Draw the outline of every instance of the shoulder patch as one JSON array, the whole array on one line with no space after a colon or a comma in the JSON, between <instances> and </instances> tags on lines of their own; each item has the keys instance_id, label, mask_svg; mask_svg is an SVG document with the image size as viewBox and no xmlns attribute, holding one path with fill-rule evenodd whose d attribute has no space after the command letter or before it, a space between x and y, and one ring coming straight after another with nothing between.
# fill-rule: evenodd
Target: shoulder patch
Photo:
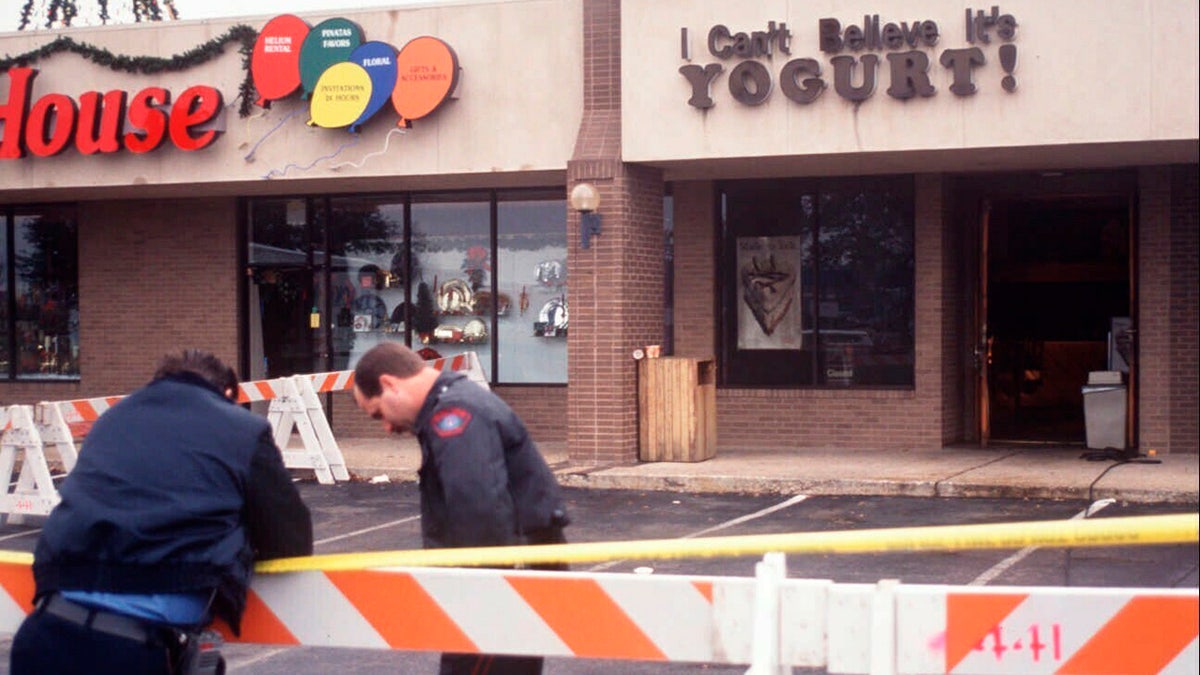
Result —
<instances>
[{"instance_id":1,"label":"shoulder patch","mask_svg":"<svg viewBox=\"0 0 1200 675\"><path fill-rule=\"evenodd\" d=\"M471 419L471 413L461 408L453 407L438 411L432 416L431 421L434 433L438 436L443 438L461 435L466 429Z\"/></svg>"}]
</instances>

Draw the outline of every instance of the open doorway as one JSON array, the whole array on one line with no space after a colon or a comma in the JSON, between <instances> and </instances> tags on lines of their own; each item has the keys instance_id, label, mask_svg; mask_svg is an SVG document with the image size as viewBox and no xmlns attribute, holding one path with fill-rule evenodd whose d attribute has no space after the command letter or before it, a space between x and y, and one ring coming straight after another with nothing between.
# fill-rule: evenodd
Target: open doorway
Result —
<instances>
[{"instance_id":1,"label":"open doorway","mask_svg":"<svg viewBox=\"0 0 1200 675\"><path fill-rule=\"evenodd\" d=\"M1130 253L1131 208L1127 197L1090 197L1018 198L992 202L984 216L984 266L981 283L986 313L984 333L987 358L984 379L983 441L996 443L1085 444L1086 438L1083 392L1090 372L1110 370L1110 336L1113 320L1131 316Z\"/></svg>"}]
</instances>

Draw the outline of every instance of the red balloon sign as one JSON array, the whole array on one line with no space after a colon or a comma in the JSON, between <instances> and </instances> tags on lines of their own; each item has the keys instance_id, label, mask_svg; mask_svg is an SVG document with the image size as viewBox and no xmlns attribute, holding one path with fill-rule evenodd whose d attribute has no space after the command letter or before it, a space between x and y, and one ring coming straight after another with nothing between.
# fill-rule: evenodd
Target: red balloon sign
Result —
<instances>
[{"instance_id":1,"label":"red balloon sign","mask_svg":"<svg viewBox=\"0 0 1200 675\"><path fill-rule=\"evenodd\" d=\"M400 117L398 126L407 127L412 120L421 118L433 112L455 90L459 75L457 56L451 47L437 38L424 36L413 39L401 49L397 58L397 80L392 96L393 105Z\"/></svg>"},{"instance_id":2,"label":"red balloon sign","mask_svg":"<svg viewBox=\"0 0 1200 675\"><path fill-rule=\"evenodd\" d=\"M309 23L293 15L281 15L270 20L259 34L252 54L251 74L260 98L255 103L261 107L269 107L272 100L284 98L296 90L301 82L299 63L301 47L310 30Z\"/></svg>"}]
</instances>

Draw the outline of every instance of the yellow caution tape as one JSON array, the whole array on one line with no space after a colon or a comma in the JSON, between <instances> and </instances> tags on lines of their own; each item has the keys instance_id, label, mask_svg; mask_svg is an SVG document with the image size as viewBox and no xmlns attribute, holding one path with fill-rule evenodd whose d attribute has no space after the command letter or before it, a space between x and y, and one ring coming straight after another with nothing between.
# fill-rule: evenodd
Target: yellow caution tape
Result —
<instances>
[{"instance_id":1,"label":"yellow caution tape","mask_svg":"<svg viewBox=\"0 0 1200 675\"><path fill-rule=\"evenodd\" d=\"M260 562L254 568L260 573L355 570L375 568L442 566L456 567L524 565L555 562L579 563L607 561L755 556L770 552L802 554L839 554L990 549L1019 549L1029 547L1106 547L1200 542L1200 513L1183 514L968 525L960 525L716 537L688 539L668 539L525 546L388 551L293 557ZM32 554L0 550L0 564L32 564Z\"/></svg>"},{"instance_id":2,"label":"yellow caution tape","mask_svg":"<svg viewBox=\"0 0 1200 675\"><path fill-rule=\"evenodd\" d=\"M14 551L0 550L0 564L32 565L33 557L33 553Z\"/></svg>"},{"instance_id":3,"label":"yellow caution tape","mask_svg":"<svg viewBox=\"0 0 1200 675\"><path fill-rule=\"evenodd\" d=\"M1200 513L973 525L961 525L717 537L501 547L410 550L323 555L258 562L256 572L273 573L316 570L329 571L393 567L450 566L510 566L552 562L573 563L630 560L730 557L760 555L769 552L805 554L831 554L980 549L1019 549L1029 547L1097 547L1184 543L1200 541Z\"/></svg>"}]
</instances>

